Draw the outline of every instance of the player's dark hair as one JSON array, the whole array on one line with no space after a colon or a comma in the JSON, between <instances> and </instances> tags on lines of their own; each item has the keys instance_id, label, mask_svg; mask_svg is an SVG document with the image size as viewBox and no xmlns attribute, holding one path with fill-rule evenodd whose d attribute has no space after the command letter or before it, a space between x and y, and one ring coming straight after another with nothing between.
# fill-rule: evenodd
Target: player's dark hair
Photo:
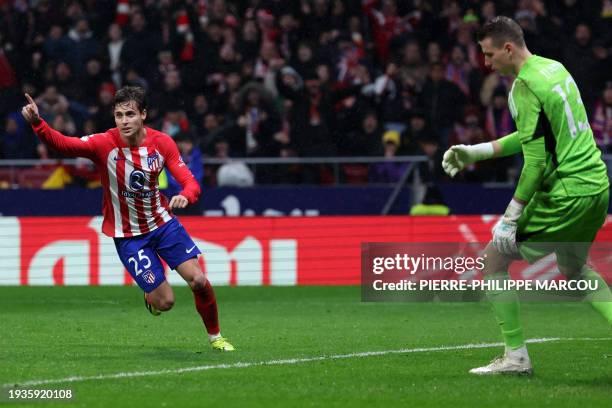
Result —
<instances>
[{"instance_id":1,"label":"player's dark hair","mask_svg":"<svg viewBox=\"0 0 612 408\"><path fill-rule=\"evenodd\" d=\"M128 103L134 101L138 110L142 112L147 109L146 93L144 89L140 87L134 86L127 86L122 88L117 91L114 97L113 104L113 109L120 104Z\"/></svg>"},{"instance_id":2,"label":"player's dark hair","mask_svg":"<svg viewBox=\"0 0 612 408\"><path fill-rule=\"evenodd\" d=\"M486 38L491 38L493 45L498 48L502 47L505 42L511 42L522 48L526 47L522 29L519 24L512 19L504 16L497 16L484 24L477 34L478 41L482 41Z\"/></svg>"}]
</instances>

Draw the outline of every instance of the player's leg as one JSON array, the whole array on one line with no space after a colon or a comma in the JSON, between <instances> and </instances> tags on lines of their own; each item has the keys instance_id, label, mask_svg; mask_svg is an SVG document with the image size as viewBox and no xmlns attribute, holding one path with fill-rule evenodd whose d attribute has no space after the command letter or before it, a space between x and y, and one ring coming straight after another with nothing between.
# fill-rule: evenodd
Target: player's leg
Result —
<instances>
[{"instance_id":1,"label":"player's leg","mask_svg":"<svg viewBox=\"0 0 612 408\"><path fill-rule=\"evenodd\" d=\"M114 239L118 255L126 269L138 285L144 292L145 307L154 315L159 315L161 311L166 311L171 309L174 303L174 295L170 286L165 279L164 268L159 258L150 246L151 235L145 234L144 236L129 238Z\"/></svg>"},{"instance_id":2,"label":"player's leg","mask_svg":"<svg viewBox=\"0 0 612 408\"><path fill-rule=\"evenodd\" d=\"M567 214L571 214L575 207L576 199L557 199L543 194L535 195L526 207L517 223L517 240L519 244L520 257L532 263L555 250L555 242L563 241L568 229L575 228L568 219ZM476 374L495 374L508 372L527 373L532 373L531 363L527 351L519 318L518 296L515 290L491 290L486 292L502 332L506 346L504 355L487 366L477 368L469 371ZM489 244L486 250L487 259L485 263L485 269L486 279L501 281L508 279L507 269L511 261Z\"/></svg>"},{"instance_id":3,"label":"player's leg","mask_svg":"<svg viewBox=\"0 0 612 408\"><path fill-rule=\"evenodd\" d=\"M493 289L486 291L487 298L491 303L495 315L502 332L503 337L507 348L515 349L525 345L522 329L519 320L519 311L518 298L516 290L507 290ZM503 287L503 282L509 279L508 268L513 259L498 252L494 246L490 243L485 250L485 256L486 258L484 272L485 274L484 279L491 282L496 281L498 287Z\"/></svg>"},{"instance_id":4,"label":"player's leg","mask_svg":"<svg viewBox=\"0 0 612 408\"><path fill-rule=\"evenodd\" d=\"M592 268L586 263L592 244L599 230L604 223L607 216L609 197L609 189L597 195L577 198L573 213L577 215L580 225L570 229L568 240L573 242L560 244L559 248L556 252L560 272L569 279L584 280L597 289L584 293L584 299L612 325L612 293L606 281Z\"/></svg>"},{"instance_id":5,"label":"player's leg","mask_svg":"<svg viewBox=\"0 0 612 408\"><path fill-rule=\"evenodd\" d=\"M170 286L167 281L163 281L157 288L150 292L145 294L145 302L151 307L147 307L153 315L157 315L156 311L162 312L169 311L173 307L174 303L174 294Z\"/></svg>"},{"instance_id":6,"label":"player's leg","mask_svg":"<svg viewBox=\"0 0 612 408\"><path fill-rule=\"evenodd\" d=\"M598 289L586 294L585 300L590 303L592 307L604 317L611 326L612 324L612 293L606 281L592 268L585 264L580 271L580 279L586 280L591 282L595 282ZM603 225L607 216L607 212L609 204L609 199L610 191L607 189L599 195L585 198L588 213L591 213L591 208L593 214L599 214L599 217L595 216L590 221L593 230L598 231ZM591 242L595 239L596 233L594 233L590 238Z\"/></svg>"},{"instance_id":7,"label":"player's leg","mask_svg":"<svg viewBox=\"0 0 612 408\"><path fill-rule=\"evenodd\" d=\"M211 340L220 336L220 330L218 316L218 309L214 291L210 283L202 271L196 257L192 258L177 266L176 270L181 276L187 282L193 293L195 302L196 309L200 315Z\"/></svg>"},{"instance_id":8,"label":"player's leg","mask_svg":"<svg viewBox=\"0 0 612 408\"><path fill-rule=\"evenodd\" d=\"M177 219L173 219L160 235L156 248L158 253L167 263L171 269L175 269L188 284L193 293L196 309L200 315L208 334L212 347L218 350L231 351L235 348L225 339L221 336L218 315L218 310L216 298L213 288L200 267L196 257L201 253L196 245Z\"/></svg>"},{"instance_id":9,"label":"player's leg","mask_svg":"<svg viewBox=\"0 0 612 408\"><path fill-rule=\"evenodd\" d=\"M221 335L218 316L218 308L215 294L211 284L201 269L199 264L196 258L191 258L178 265L175 269L180 274L190 287L194 296L195 307L201 317L208 334L210 343L214 349L224 351L233 351L234 347Z\"/></svg>"},{"instance_id":10,"label":"player's leg","mask_svg":"<svg viewBox=\"0 0 612 408\"><path fill-rule=\"evenodd\" d=\"M562 266L560 263L559 268L561 273L568 279L575 279L585 281L589 283L588 287L593 287L597 289L584 293L584 300L590 304L593 308L605 318L610 325L612 325L612 293L607 283L593 268L586 264L579 267L574 267Z\"/></svg>"},{"instance_id":11,"label":"player's leg","mask_svg":"<svg viewBox=\"0 0 612 408\"><path fill-rule=\"evenodd\" d=\"M470 370L470 373L480 375L511 374L529 374L533 371L525 343L519 317L519 309L518 296L516 290L503 290L503 282L509 278L508 268L513 259L497 251L490 242L485 251L484 279L498 287L485 291L501 330L505 345L505 351L503 356L493 360L490 364Z\"/></svg>"},{"instance_id":12,"label":"player's leg","mask_svg":"<svg viewBox=\"0 0 612 408\"><path fill-rule=\"evenodd\" d=\"M597 289L586 294L585 299L591 306L607 320L608 324L612 325L612 293L606 281L593 269L586 264L581 270L580 279L595 283L594 287L597 287Z\"/></svg>"},{"instance_id":13,"label":"player's leg","mask_svg":"<svg viewBox=\"0 0 612 408\"><path fill-rule=\"evenodd\" d=\"M520 243L519 248L520 256L531 263L552 252L557 253L561 265L578 265L583 278L592 279L601 278L594 271L582 268L585 262L589 246L603 222L607 210L608 194L607 190L599 196L587 197L553 197L541 195L530 202L518 222L517 239ZM517 372L532 373L531 367L518 318L518 304L515 291L488 291L488 295L503 333L506 346L506 355L485 366L470 371L476 374L492 374L508 372ZM497 251L490 245L487 249L487 262L485 262L485 273L490 275L488 279L507 279L507 264L497 256ZM609 304L601 302L593 306L604 308ZM566 262L572 257L579 258L571 263ZM559 251L563 248L573 249L570 251Z\"/></svg>"}]
</instances>

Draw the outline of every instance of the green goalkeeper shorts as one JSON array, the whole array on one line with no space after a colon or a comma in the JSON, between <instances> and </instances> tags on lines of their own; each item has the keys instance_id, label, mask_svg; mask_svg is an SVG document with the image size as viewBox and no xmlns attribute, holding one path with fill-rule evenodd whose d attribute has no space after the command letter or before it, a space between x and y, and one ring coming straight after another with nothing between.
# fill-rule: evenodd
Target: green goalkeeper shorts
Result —
<instances>
[{"instance_id":1,"label":"green goalkeeper shorts","mask_svg":"<svg viewBox=\"0 0 612 408\"><path fill-rule=\"evenodd\" d=\"M586 263L590 247L598 231L605 221L607 215L609 198L609 189L595 195L578 197L567 197L549 196L538 192L528 204L518 221L517 238L521 257L531 263L553 252L556 254L558 264L567 267L580 267Z\"/></svg>"}]
</instances>

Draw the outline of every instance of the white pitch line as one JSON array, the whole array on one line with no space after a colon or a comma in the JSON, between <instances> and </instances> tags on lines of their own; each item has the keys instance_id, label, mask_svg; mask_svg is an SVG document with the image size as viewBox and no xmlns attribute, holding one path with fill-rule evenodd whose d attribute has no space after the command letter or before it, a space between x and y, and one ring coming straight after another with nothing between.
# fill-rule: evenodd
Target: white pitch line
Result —
<instances>
[{"instance_id":1,"label":"white pitch line","mask_svg":"<svg viewBox=\"0 0 612 408\"><path fill-rule=\"evenodd\" d=\"M361 352L356 353L321 356L253 362L240 362L228 364L222 364L206 365L173 369L168 369L152 371L125 372L112 374L104 374L92 376L76 376L52 379L34 380L3 384L1 388L14 387L23 387L62 383L70 383L97 380L117 379L152 376L178 374L219 369L244 368L261 366L292 365L318 361L347 359L352 358L360 358L393 354L401 354L456 350L489 348L503 346L503 342L492 343L466 344L462 345L404 349ZM563 341L599 341L612 340L612 338L541 338L529 339L526 343L541 343Z\"/></svg>"}]
</instances>

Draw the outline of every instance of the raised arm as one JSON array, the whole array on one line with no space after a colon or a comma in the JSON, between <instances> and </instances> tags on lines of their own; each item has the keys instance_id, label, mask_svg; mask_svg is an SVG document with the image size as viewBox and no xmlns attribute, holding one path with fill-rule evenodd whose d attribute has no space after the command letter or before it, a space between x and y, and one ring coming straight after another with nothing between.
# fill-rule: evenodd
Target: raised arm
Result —
<instances>
[{"instance_id":1,"label":"raised arm","mask_svg":"<svg viewBox=\"0 0 612 408\"><path fill-rule=\"evenodd\" d=\"M94 145L87 136L80 138L66 136L52 128L40 117L37 105L28 93L24 94L28 102L22 109L22 117L29 123L36 134L43 142L64 155L75 157L85 157L93 159L95 151Z\"/></svg>"}]
</instances>

